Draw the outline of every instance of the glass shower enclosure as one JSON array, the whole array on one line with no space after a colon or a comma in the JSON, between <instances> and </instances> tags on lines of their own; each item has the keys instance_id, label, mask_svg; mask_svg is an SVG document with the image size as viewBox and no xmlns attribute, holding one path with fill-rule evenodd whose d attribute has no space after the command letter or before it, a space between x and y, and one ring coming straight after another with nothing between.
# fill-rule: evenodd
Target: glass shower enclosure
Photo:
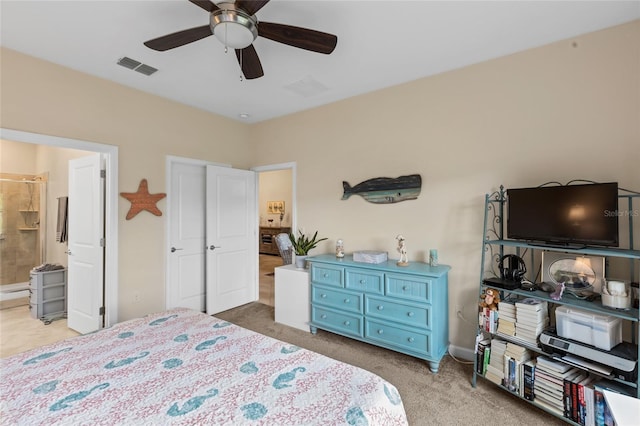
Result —
<instances>
[{"instance_id":1,"label":"glass shower enclosure","mask_svg":"<svg viewBox=\"0 0 640 426\"><path fill-rule=\"evenodd\" d=\"M0 173L0 302L6 304L11 301L24 303L28 303L28 293L30 274L32 268L41 264L44 257L45 244L44 243L46 219L46 188L47 182L46 175L39 175Z\"/></svg>"}]
</instances>

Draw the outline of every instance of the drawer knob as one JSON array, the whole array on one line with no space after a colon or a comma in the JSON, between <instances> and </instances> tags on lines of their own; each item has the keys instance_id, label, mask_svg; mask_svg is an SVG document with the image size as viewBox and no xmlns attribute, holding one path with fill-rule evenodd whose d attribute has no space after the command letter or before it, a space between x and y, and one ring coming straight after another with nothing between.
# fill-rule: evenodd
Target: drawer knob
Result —
<instances>
[{"instance_id":1,"label":"drawer knob","mask_svg":"<svg viewBox=\"0 0 640 426\"><path fill-rule=\"evenodd\" d=\"M378 307L377 305L377 309L381 311L382 309L383 311L384 307L383 305L379 305Z\"/></svg>"},{"instance_id":2,"label":"drawer knob","mask_svg":"<svg viewBox=\"0 0 640 426\"><path fill-rule=\"evenodd\" d=\"M324 278L328 278L329 276L329 274L328 273L324 273L323 276Z\"/></svg>"},{"instance_id":3,"label":"drawer knob","mask_svg":"<svg viewBox=\"0 0 640 426\"><path fill-rule=\"evenodd\" d=\"M321 317L321 319L326 319L327 317L327 315L326 314L322 314Z\"/></svg>"},{"instance_id":4,"label":"drawer knob","mask_svg":"<svg viewBox=\"0 0 640 426\"><path fill-rule=\"evenodd\" d=\"M414 342L414 338L412 337L410 337L406 340L409 340L407 341L411 343Z\"/></svg>"},{"instance_id":5,"label":"drawer knob","mask_svg":"<svg viewBox=\"0 0 640 426\"><path fill-rule=\"evenodd\" d=\"M361 279L360 282L360 284L364 284L363 285L367 282L363 279Z\"/></svg>"},{"instance_id":6,"label":"drawer knob","mask_svg":"<svg viewBox=\"0 0 640 426\"><path fill-rule=\"evenodd\" d=\"M405 286L402 287L403 292L404 291L406 291L410 288L409 287L405 285Z\"/></svg>"},{"instance_id":7,"label":"drawer knob","mask_svg":"<svg viewBox=\"0 0 640 426\"><path fill-rule=\"evenodd\" d=\"M321 298L326 298L327 296L327 295L323 293L322 295L321 293Z\"/></svg>"},{"instance_id":8,"label":"drawer knob","mask_svg":"<svg viewBox=\"0 0 640 426\"><path fill-rule=\"evenodd\" d=\"M384 330L382 329L380 329L376 332L381 335L384 333Z\"/></svg>"},{"instance_id":9,"label":"drawer knob","mask_svg":"<svg viewBox=\"0 0 640 426\"><path fill-rule=\"evenodd\" d=\"M349 326L350 325L350 321L345 321L344 324L345 326Z\"/></svg>"},{"instance_id":10,"label":"drawer knob","mask_svg":"<svg viewBox=\"0 0 640 426\"><path fill-rule=\"evenodd\" d=\"M413 311L412 313L411 311L406 314L410 317L413 317L415 315Z\"/></svg>"},{"instance_id":11,"label":"drawer knob","mask_svg":"<svg viewBox=\"0 0 640 426\"><path fill-rule=\"evenodd\" d=\"M350 298L349 300L348 298L344 300L344 303L348 303L346 304L350 303Z\"/></svg>"}]
</instances>

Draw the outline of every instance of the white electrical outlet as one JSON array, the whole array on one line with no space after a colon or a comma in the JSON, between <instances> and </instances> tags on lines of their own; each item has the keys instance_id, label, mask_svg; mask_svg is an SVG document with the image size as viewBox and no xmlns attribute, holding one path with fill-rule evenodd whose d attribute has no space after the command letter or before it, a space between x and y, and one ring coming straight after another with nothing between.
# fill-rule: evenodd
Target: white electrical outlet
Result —
<instances>
[{"instance_id":1,"label":"white electrical outlet","mask_svg":"<svg viewBox=\"0 0 640 426\"><path fill-rule=\"evenodd\" d=\"M139 303L141 300L140 293L136 291L133 295L133 302L135 303Z\"/></svg>"}]
</instances>

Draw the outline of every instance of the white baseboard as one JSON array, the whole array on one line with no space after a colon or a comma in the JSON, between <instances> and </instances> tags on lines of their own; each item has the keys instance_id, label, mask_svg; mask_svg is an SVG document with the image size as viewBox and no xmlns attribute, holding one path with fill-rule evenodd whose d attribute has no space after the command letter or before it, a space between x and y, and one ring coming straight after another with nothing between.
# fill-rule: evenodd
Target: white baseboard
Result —
<instances>
[{"instance_id":1,"label":"white baseboard","mask_svg":"<svg viewBox=\"0 0 640 426\"><path fill-rule=\"evenodd\" d=\"M449 353L456 358L465 360L470 361L474 361L474 353L473 349L453 345L449 345Z\"/></svg>"}]
</instances>

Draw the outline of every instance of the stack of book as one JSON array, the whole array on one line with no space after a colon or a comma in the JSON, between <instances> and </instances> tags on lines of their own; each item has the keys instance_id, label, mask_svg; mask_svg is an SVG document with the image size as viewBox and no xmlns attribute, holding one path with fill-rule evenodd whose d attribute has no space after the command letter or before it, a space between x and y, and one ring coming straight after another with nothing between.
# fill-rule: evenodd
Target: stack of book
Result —
<instances>
[{"instance_id":1,"label":"stack of book","mask_svg":"<svg viewBox=\"0 0 640 426\"><path fill-rule=\"evenodd\" d=\"M596 379L592 376L589 376L587 372L582 371L581 373L570 378L565 378L565 417L570 419L575 422L585 426L587 423L595 424L594 399L594 392L592 382Z\"/></svg>"},{"instance_id":2,"label":"stack of book","mask_svg":"<svg viewBox=\"0 0 640 426\"><path fill-rule=\"evenodd\" d=\"M511 342L506 343L506 349L504 355L504 386L511 391L520 395L522 394L522 383L523 381L521 364L531 359L532 357L532 352L528 349Z\"/></svg>"},{"instance_id":3,"label":"stack of book","mask_svg":"<svg viewBox=\"0 0 640 426\"><path fill-rule=\"evenodd\" d=\"M535 396L535 402L560 416L565 416L565 389L564 382L566 377L574 377L583 371L565 363L559 362L543 356L538 356L535 374L534 390Z\"/></svg>"},{"instance_id":4,"label":"stack of book","mask_svg":"<svg viewBox=\"0 0 640 426\"><path fill-rule=\"evenodd\" d=\"M476 349L476 372L481 375L484 376L486 373L487 366L489 363L491 348L491 339L488 338L478 341Z\"/></svg>"},{"instance_id":5,"label":"stack of book","mask_svg":"<svg viewBox=\"0 0 640 426\"><path fill-rule=\"evenodd\" d=\"M499 319L497 331L498 333L503 334L507 336L515 336L516 312L515 303L506 301L501 301L498 305Z\"/></svg>"},{"instance_id":6,"label":"stack of book","mask_svg":"<svg viewBox=\"0 0 640 426\"><path fill-rule=\"evenodd\" d=\"M587 410L585 414L585 425L595 424L595 426L605 425L606 426L615 426L616 424L613 413L604 396L604 390L625 395L631 397L635 397L636 393L636 389L622 383L602 378L594 381L584 386L586 404ZM628 410L631 414L635 408L632 404L629 404Z\"/></svg>"},{"instance_id":7,"label":"stack of book","mask_svg":"<svg viewBox=\"0 0 640 426\"><path fill-rule=\"evenodd\" d=\"M545 328L549 325L548 306L547 302L536 298L526 298L515 302L516 312L515 337L536 346L538 337Z\"/></svg>"},{"instance_id":8,"label":"stack of book","mask_svg":"<svg viewBox=\"0 0 640 426\"><path fill-rule=\"evenodd\" d=\"M486 307L480 308L479 317L479 325L481 329L487 332L492 333L496 333L497 329L498 320L499 314L497 310L495 310Z\"/></svg>"},{"instance_id":9,"label":"stack of book","mask_svg":"<svg viewBox=\"0 0 640 426\"><path fill-rule=\"evenodd\" d=\"M506 346L507 342L501 339L493 338L491 341L491 349L489 363L486 369L485 378L499 385L503 385L504 373L504 354L506 350Z\"/></svg>"}]
</instances>

